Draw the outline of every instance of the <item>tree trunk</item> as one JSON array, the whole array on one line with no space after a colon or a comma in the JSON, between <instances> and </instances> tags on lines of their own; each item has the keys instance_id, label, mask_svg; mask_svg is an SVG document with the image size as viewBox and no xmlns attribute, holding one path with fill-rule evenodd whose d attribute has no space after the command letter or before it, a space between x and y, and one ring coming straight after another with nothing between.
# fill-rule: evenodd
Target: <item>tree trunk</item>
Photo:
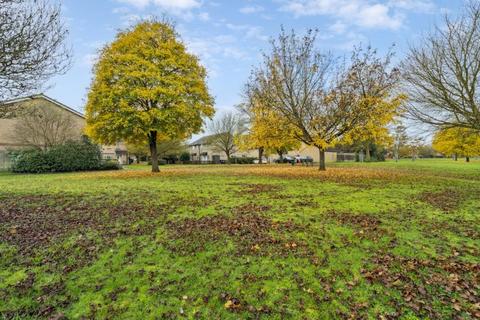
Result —
<instances>
[{"instance_id":1,"label":"tree trunk","mask_svg":"<svg viewBox=\"0 0 480 320\"><path fill-rule=\"evenodd\" d=\"M458 161L458 155L456 154L454 154L454 160L457 161Z\"/></svg>"},{"instance_id":2,"label":"tree trunk","mask_svg":"<svg viewBox=\"0 0 480 320\"><path fill-rule=\"evenodd\" d=\"M158 158L157 149L157 131L150 131L149 135L148 133L150 151L151 155L152 168L152 172L159 172Z\"/></svg>"},{"instance_id":3,"label":"tree trunk","mask_svg":"<svg viewBox=\"0 0 480 320\"><path fill-rule=\"evenodd\" d=\"M468 155L466 158L466 162L470 162L470 157Z\"/></svg>"},{"instance_id":4,"label":"tree trunk","mask_svg":"<svg viewBox=\"0 0 480 320\"><path fill-rule=\"evenodd\" d=\"M371 161L371 157L370 146L368 143L366 146L366 151L365 149L366 155L365 160L366 162L370 162Z\"/></svg>"},{"instance_id":5,"label":"tree trunk","mask_svg":"<svg viewBox=\"0 0 480 320\"><path fill-rule=\"evenodd\" d=\"M263 162L263 155L264 149L265 148L261 147L258 149L259 157L259 164L262 164Z\"/></svg>"},{"instance_id":6,"label":"tree trunk","mask_svg":"<svg viewBox=\"0 0 480 320\"><path fill-rule=\"evenodd\" d=\"M277 153L279 156L280 161L282 162L283 160L283 150L279 149L278 148Z\"/></svg>"},{"instance_id":7,"label":"tree trunk","mask_svg":"<svg viewBox=\"0 0 480 320\"><path fill-rule=\"evenodd\" d=\"M227 160L227 164L230 164L230 152L226 151L225 153L226 153Z\"/></svg>"},{"instance_id":8,"label":"tree trunk","mask_svg":"<svg viewBox=\"0 0 480 320\"><path fill-rule=\"evenodd\" d=\"M136 163L139 164L140 164L140 156L138 155L136 155Z\"/></svg>"},{"instance_id":9,"label":"tree trunk","mask_svg":"<svg viewBox=\"0 0 480 320\"><path fill-rule=\"evenodd\" d=\"M319 169L320 171L324 171L326 170L325 157L325 150L322 148L318 148L319 150Z\"/></svg>"}]
</instances>

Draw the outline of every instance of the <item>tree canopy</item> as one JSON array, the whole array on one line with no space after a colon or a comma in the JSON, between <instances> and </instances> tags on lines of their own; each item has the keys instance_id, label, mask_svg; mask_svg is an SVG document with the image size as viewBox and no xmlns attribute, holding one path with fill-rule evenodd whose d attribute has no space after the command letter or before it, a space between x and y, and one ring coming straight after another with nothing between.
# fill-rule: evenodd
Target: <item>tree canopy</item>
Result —
<instances>
[{"instance_id":1,"label":"tree canopy","mask_svg":"<svg viewBox=\"0 0 480 320\"><path fill-rule=\"evenodd\" d=\"M316 47L316 32L310 30L305 36L297 36L295 32L287 33L282 29L278 39L271 42L271 52L265 55L263 64L253 72L252 79L249 84L254 98L283 118L296 129L294 133L296 139L319 149L320 161L319 170L325 170L325 151L327 147L335 144L357 129L377 120L382 109L395 109L398 105L399 97L392 97L391 93L398 80L398 71L390 66L390 55L383 59L377 57L375 51L370 49L364 52L358 49L352 53L351 61L341 63L341 59L335 58L330 54L320 52Z\"/></svg>"},{"instance_id":2,"label":"tree canopy","mask_svg":"<svg viewBox=\"0 0 480 320\"><path fill-rule=\"evenodd\" d=\"M185 45L178 38L176 31L170 23L164 21L151 20L140 23L119 33L114 41L101 50L99 59L94 68L95 75L89 94L86 108L87 126L86 131L94 140L104 143L113 143L120 139L129 142L148 141L152 160L152 171L158 171L157 140L176 139L184 139L201 130L205 117L212 117L214 113L213 99L209 93L206 82L206 71L200 64L197 57L187 52Z\"/></svg>"},{"instance_id":3,"label":"tree canopy","mask_svg":"<svg viewBox=\"0 0 480 320\"><path fill-rule=\"evenodd\" d=\"M255 94L250 92L247 86L246 93L246 102L238 106L241 112L246 115L249 123L249 129L245 134L236 138L241 149L246 150L258 149L260 162L264 153L269 154L276 153L281 157L290 150L300 147L301 143L295 136L297 128L291 124L283 115L265 105L259 100L255 98Z\"/></svg>"},{"instance_id":4,"label":"tree canopy","mask_svg":"<svg viewBox=\"0 0 480 320\"><path fill-rule=\"evenodd\" d=\"M464 128L444 128L439 130L435 133L432 145L436 151L448 156L465 156L469 161L469 157L473 156L480 155L480 134L479 134L472 130Z\"/></svg>"}]
</instances>

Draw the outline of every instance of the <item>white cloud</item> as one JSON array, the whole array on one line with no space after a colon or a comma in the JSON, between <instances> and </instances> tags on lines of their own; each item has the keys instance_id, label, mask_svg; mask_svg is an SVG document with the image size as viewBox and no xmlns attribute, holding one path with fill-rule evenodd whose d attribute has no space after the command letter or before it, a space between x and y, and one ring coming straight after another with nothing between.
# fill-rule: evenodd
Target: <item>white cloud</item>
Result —
<instances>
[{"instance_id":1,"label":"white cloud","mask_svg":"<svg viewBox=\"0 0 480 320\"><path fill-rule=\"evenodd\" d=\"M435 11L436 7L432 0L390 0L388 4L392 7L408 10L419 12L427 13L431 13Z\"/></svg>"},{"instance_id":2,"label":"white cloud","mask_svg":"<svg viewBox=\"0 0 480 320\"><path fill-rule=\"evenodd\" d=\"M150 2L150 0L117 0L120 2L135 6L135 7L139 8L143 8L147 6Z\"/></svg>"},{"instance_id":3,"label":"white cloud","mask_svg":"<svg viewBox=\"0 0 480 320\"><path fill-rule=\"evenodd\" d=\"M283 3L281 10L293 13L296 17L321 15L330 16L337 20L337 28L342 23L346 25L354 25L366 28L372 28L399 29L402 25L405 19L405 11L423 11L431 10L435 7L430 0L393 0L381 2L370 0L278 0Z\"/></svg>"},{"instance_id":4,"label":"white cloud","mask_svg":"<svg viewBox=\"0 0 480 320\"><path fill-rule=\"evenodd\" d=\"M241 8L240 11L241 13L248 14L256 13L264 11L264 8L261 6L257 5L253 5L251 6L246 6Z\"/></svg>"},{"instance_id":5,"label":"white cloud","mask_svg":"<svg viewBox=\"0 0 480 320\"><path fill-rule=\"evenodd\" d=\"M258 26L246 25L239 25L230 23L226 23L225 26L229 29L235 31L240 31L243 33L245 38L250 39L255 39L259 40L264 41L268 40L268 36L267 36L263 34L263 30L262 28Z\"/></svg>"},{"instance_id":6,"label":"white cloud","mask_svg":"<svg viewBox=\"0 0 480 320\"><path fill-rule=\"evenodd\" d=\"M210 20L210 16L208 12L202 12L198 14L198 17L200 20L205 22Z\"/></svg>"},{"instance_id":7,"label":"white cloud","mask_svg":"<svg viewBox=\"0 0 480 320\"><path fill-rule=\"evenodd\" d=\"M175 14L179 14L191 11L193 9L201 7L202 3L198 0L116 0L120 2L131 5L139 9L144 9L152 5L157 7L169 13Z\"/></svg>"},{"instance_id":8,"label":"white cloud","mask_svg":"<svg viewBox=\"0 0 480 320\"><path fill-rule=\"evenodd\" d=\"M347 25L344 23L340 21L336 21L334 24L329 27L329 30L336 34L343 34L347 29Z\"/></svg>"},{"instance_id":9,"label":"white cloud","mask_svg":"<svg viewBox=\"0 0 480 320\"><path fill-rule=\"evenodd\" d=\"M228 34L223 35L219 35L212 37L193 37L189 36L185 37L185 41L188 51L198 56L207 69L210 78L215 78L226 71L221 68L221 60L246 60L250 59L249 53L237 45L238 39L233 36Z\"/></svg>"}]
</instances>

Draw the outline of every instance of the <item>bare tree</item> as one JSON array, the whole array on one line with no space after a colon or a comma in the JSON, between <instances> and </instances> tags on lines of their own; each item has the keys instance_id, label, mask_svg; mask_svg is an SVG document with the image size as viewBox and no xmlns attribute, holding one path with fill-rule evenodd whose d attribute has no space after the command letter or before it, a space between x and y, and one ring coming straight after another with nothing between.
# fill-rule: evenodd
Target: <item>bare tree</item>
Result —
<instances>
[{"instance_id":1,"label":"bare tree","mask_svg":"<svg viewBox=\"0 0 480 320\"><path fill-rule=\"evenodd\" d=\"M235 137L245 131L245 122L243 118L239 115L230 112L225 114L220 118L213 121L210 126L210 130L212 134L209 139L209 143L217 150L225 153L229 162L231 155L237 151L237 147L235 143Z\"/></svg>"},{"instance_id":2,"label":"bare tree","mask_svg":"<svg viewBox=\"0 0 480 320\"><path fill-rule=\"evenodd\" d=\"M325 149L358 126L363 124L368 117L369 111L367 105L361 101L363 97L359 93L359 79L363 77L361 65L341 63L329 54L324 54L315 49L316 32L310 31L302 37L297 36L294 31L288 34L283 30L277 40L271 41L272 49L270 54L264 56L264 62L262 66L254 71L247 91L258 96L254 99L262 99L262 103L268 106L281 114L293 125L298 129L295 134L297 139L308 145L316 146L319 151L319 170L325 170Z\"/></svg>"},{"instance_id":3,"label":"bare tree","mask_svg":"<svg viewBox=\"0 0 480 320\"><path fill-rule=\"evenodd\" d=\"M405 89L411 100L407 113L413 118L430 125L442 127L462 127L480 131L480 2L470 1L466 6L463 15L455 21L446 15L444 20L445 25L435 27L434 31L422 39L421 43L416 47L412 47L404 63L405 73Z\"/></svg>"},{"instance_id":4,"label":"bare tree","mask_svg":"<svg viewBox=\"0 0 480 320\"><path fill-rule=\"evenodd\" d=\"M71 50L66 44L68 32L61 16L61 5L44 0L0 0L0 100L39 90L52 76L66 72L71 65Z\"/></svg>"},{"instance_id":5,"label":"bare tree","mask_svg":"<svg viewBox=\"0 0 480 320\"><path fill-rule=\"evenodd\" d=\"M75 121L72 115L47 105L36 104L22 107L21 111L17 112L16 123L12 133L12 138L18 143L22 145L45 149L64 143L69 140L76 140L81 138L81 129Z\"/></svg>"}]
</instances>

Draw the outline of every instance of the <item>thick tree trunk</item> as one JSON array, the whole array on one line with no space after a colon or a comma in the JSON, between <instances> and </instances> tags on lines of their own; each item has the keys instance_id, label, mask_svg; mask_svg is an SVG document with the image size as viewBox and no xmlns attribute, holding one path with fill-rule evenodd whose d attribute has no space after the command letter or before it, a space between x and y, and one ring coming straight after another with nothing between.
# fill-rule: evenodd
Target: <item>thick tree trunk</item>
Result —
<instances>
[{"instance_id":1,"label":"thick tree trunk","mask_svg":"<svg viewBox=\"0 0 480 320\"><path fill-rule=\"evenodd\" d=\"M456 153L454 156L454 160L457 161L458 161L458 156Z\"/></svg>"},{"instance_id":2,"label":"thick tree trunk","mask_svg":"<svg viewBox=\"0 0 480 320\"><path fill-rule=\"evenodd\" d=\"M158 158L157 149L157 131L150 131L149 135L148 133L150 151L151 155L152 168L152 172L159 172Z\"/></svg>"},{"instance_id":3,"label":"thick tree trunk","mask_svg":"<svg viewBox=\"0 0 480 320\"><path fill-rule=\"evenodd\" d=\"M138 155L136 155L136 163L139 164L140 164L140 156Z\"/></svg>"},{"instance_id":4,"label":"thick tree trunk","mask_svg":"<svg viewBox=\"0 0 480 320\"><path fill-rule=\"evenodd\" d=\"M466 162L470 162L470 157L468 155L466 158Z\"/></svg>"},{"instance_id":5,"label":"thick tree trunk","mask_svg":"<svg viewBox=\"0 0 480 320\"><path fill-rule=\"evenodd\" d=\"M227 161L228 165L231 161L230 160L230 152L226 151L228 152L224 152L226 153Z\"/></svg>"},{"instance_id":6,"label":"thick tree trunk","mask_svg":"<svg viewBox=\"0 0 480 320\"><path fill-rule=\"evenodd\" d=\"M263 155L264 149L265 148L261 147L258 149L259 157L259 164L262 164L263 162Z\"/></svg>"},{"instance_id":7,"label":"thick tree trunk","mask_svg":"<svg viewBox=\"0 0 480 320\"><path fill-rule=\"evenodd\" d=\"M324 171L326 170L325 157L325 150L323 148L319 148L319 169L320 171Z\"/></svg>"},{"instance_id":8,"label":"thick tree trunk","mask_svg":"<svg viewBox=\"0 0 480 320\"><path fill-rule=\"evenodd\" d=\"M366 155L365 160L366 162L370 162L371 161L371 157L370 146L368 143L366 146Z\"/></svg>"},{"instance_id":9,"label":"thick tree trunk","mask_svg":"<svg viewBox=\"0 0 480 320\"><path fill-rule=\"evenodd\" d=\"M283 161L283 150L279 149L278 148L277 153L279 156L280 161Z\"/></svg>"}]
</instances>

